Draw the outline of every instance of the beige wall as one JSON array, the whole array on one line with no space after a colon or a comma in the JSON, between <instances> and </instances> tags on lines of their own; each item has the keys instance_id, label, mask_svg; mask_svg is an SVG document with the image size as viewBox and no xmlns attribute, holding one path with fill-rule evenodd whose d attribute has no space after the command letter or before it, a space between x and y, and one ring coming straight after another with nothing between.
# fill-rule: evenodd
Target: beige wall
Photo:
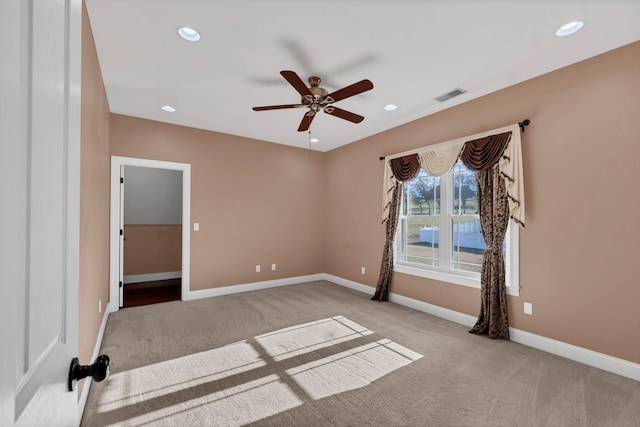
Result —
<instances>
[{"instance_id":1,"label":"beige wall","mask_svg":"<svg viewBox=\"0 0 640 427\"><path fill-rule=\"evenodd\" d=\"M83 2L82 44L81 147L80 245L79 327L79 360L84 364L90 362L101 322L108 303L109 281L109 193L110 158L109 153L109 131L110 113L87 11ZM98 313L98 301L102 299L102 313Z\"/></svg>"},{"instance_id":2,"label":"beige wall","mask_svg":"<svg viewBox=\"0 0 640 427\"><path fill-rule=\"evenodd\" d=\"M191 221L200 223L200 232L191 231L190 289L194 290L314 274L324 272L324 207L325 180L324 154L277 144L114 114L111 118L111 155L179 162L191 164ZM254 272L256 264L262 265L261 273ZM271 263L277 264L277 271L271 271Z\"/></svg>"},{"instance_id":3,"label":"beige wall","mask_svg":"<svg viewBox=\"0 0 640 427\"><path fill-rule=\"evenodd\" d=\"M527 228L521 231L521 296L509 297L511 324L516 328L640 363L640 317L636 308L640 293L635 273L636 240L640 235L640 200L631 185L640 182L640 137L635 125L640 113L640 42L621 48L324 154L239 137L118 115L110 116L86 12L83 33L83 57L80 338L80 356L83 361L90 357L102 316L97 314L97 301L108 299L108 200L109 154L190 163L192 168L191 220L200 223L200 232L191 232L191 289L194 290L325 272L375 287L385 232L380 224L382 166L379 157L491 129L529 118L533 122L522 136L527 200ZM391 291L472 315L478 315L479 290L396 273ZM522 315L522 302L533 302L534 316ZM278 264L277 272L270 272L270 263ZM255 264L262 264L262 273L255 273ZM360 275L360 267L366 266L367 275Z\"/></svg>"},{"instance_id":4,"label":"beige wall","mask_svg":"<svg viewBox=\"0 0 640 427\"><path fill-rule=\"evenodd\" d=\"M638 241L640 237L640 198L636 187L640 180L640 132L637 126L640 115L640 42L633 44L452 108L332 151L327 156L327 209L326 272L375 287L384 239L384 230L380 223L382 164L377 157L424 146L514 123L529 117L532 123L523 135L523 150L528 225L520 234L520 297L509 297L509 315L513 327L632 361L640 364L640 312L637 307L640 296L637 271ZM479 290L397 273L394 277L391 290L396 293L476 316L479 310ZM533 317L522 314L524 301L533 303ZM367 275L359 275L360 266L367 266Z\"/></svg>"},{"instance_id":5,"label":"beige wall","mask_svg":"<svg viewBox=\"0 0 640 427\"><path fill-rule=\"evenodd\" d=\"M124 224L124 276L169 272L181 271L182 266L182 226L174 224Z\"/></svg>"}]
</instances>

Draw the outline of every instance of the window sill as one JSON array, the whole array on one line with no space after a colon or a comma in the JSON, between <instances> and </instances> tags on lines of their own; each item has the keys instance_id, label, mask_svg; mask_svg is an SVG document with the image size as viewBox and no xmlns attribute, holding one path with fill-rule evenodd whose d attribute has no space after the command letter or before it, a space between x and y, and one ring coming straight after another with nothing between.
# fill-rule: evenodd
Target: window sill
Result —
<instances>
[{"instance_id":1,"label":"window sill","mask_svg":"<svg viewBox=\"0 0 640 427\"><path fill-rule=\"evenodd\" d=\"M464 286L480 289L480 278L469 276L453 274L424 268L420 268L407 265L395 264L394 267L394 272L397 272L417 276ZM519 288L516 286L507 286L507 295L519 296Z\"/></svg>"}]
</instances>

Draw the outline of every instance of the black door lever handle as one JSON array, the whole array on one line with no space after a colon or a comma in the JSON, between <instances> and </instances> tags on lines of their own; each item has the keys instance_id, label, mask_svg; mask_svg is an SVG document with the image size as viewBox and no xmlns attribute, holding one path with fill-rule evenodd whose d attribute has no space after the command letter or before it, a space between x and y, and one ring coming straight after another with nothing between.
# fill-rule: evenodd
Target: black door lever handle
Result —
<instances>
[{"instance_id":1,"label":"black door lever handle","mask_svg":"<svg viewBox=\"0 0 640 427\"><path fill-rule=\"evenodd\" d=\"M106 355L99 355L92 365L80 365L78 358L73 358L71 364L68 379L68 390L73 392L76 381L85 378L89 376L93 378L93 381L100 382L108 377L110 368L110 358Z\"/></svg>"}]
</instances>

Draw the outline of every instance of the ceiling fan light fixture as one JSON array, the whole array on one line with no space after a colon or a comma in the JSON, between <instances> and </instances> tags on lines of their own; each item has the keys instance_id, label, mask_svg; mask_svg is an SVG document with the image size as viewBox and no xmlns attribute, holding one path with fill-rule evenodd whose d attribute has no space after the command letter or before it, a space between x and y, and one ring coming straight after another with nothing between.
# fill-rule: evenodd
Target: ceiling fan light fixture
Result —
<instances>
[{"instance_id":1,"label":"ceiling fan light fixture","mask_svg":"<svg viewBox=\"0 0 640 427\"><path fill-rule=\"evenodd\" d=\"M175 108L169 105L165 105L161 107L162 110L166 112L174 112L176 111Z\"/></svg>"},{"instance_id":2,"label":"ceiling fan light fixture","mask_svg":"<svg viewBox=\"0 0 640 427\"><path fill-rule=\"evenodd\" d=\"M397 109L398 107L397 105L393 104L389 104L384 107L384 109L387 111L392 111Z\"/></svg>"},{"instance_id":3,"label":"ceiling fan light fixture","mask_svg":"<svg viewBox=\"0 0 640 427\"><path fill-rule=\"evenodd\" d=\"M200 40L200 35L198 31L193 28L185 26L183 26L178 28L178 32L179 36L185 40L192 42L196 42Z\"/></svg>"},{"instance_id":4,"label":"ceiling fan light fixture","mask_svg":"<svg viewBox=\"0 0 640 427\"><path fill-rule=\"evenodd\" d=\"M555 35L558 37L564 37L573 34L582 29L585 23L582 19L577 21L573 21L563 25L555 31Z\"/></svg>"},{"instance_id":5,"label":"ceiling fan light fixture","mask_svg":"<svg viewBox=\"0 0 640 427\"><path fill-rule=\"evenodd\" d=\"M287 81L301 96L301 104L295 104L277 105L253 107L254 111L274 110L305 107L309 109L304 115L297 130L300 132L307 131L318 112L322 111L326 114L354 123L359 123L363 121L364 117L343 109L334 106L333 103L359 94L367 91L373 89L373 83L369 80L365 79L330 93L318 86L321 80L318 76L310 76L309 81L310 87L308 87L294 71L286 70L279 72Z\"/></svg>"}]
</instances>

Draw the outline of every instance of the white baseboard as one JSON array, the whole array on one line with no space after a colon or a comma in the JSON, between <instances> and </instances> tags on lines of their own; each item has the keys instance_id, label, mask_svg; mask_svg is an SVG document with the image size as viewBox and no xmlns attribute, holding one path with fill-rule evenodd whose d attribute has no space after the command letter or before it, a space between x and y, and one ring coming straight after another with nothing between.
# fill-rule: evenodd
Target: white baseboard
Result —
<instances>
[{"instance_id":1,"label":"white baseboard","mask_svg":"<svg viewBox=\"0 0 640 427\"><path fill-rule=\"evenodd\" d=\"M375 291L375 287L368 286L360 283L325 273L326 274L322 274L322 279L354 290L364 293L369 293L372 297Z\"/></svg>"},{"instance_id":2,"label":"white baseboard","mask_svg":"<svg viewBox=\"0 0 640 427\"><path fill-rule=\"evenodd\" d=\"M228 286L191 291L187 292L186 296L183 295L183 300L186 301L239 293L289 285L298 284L315 281L323 280L323 274L302 276L280 279Z\"/></svg>"},{"instance_id":3,"label":"white baseboard","mask_svg":"<svg viewBox=\"0 0 640 427\"><path fill-rule=\"evenodd\" d=\"M93 363L98 356L101 347L108 318L110 313L113 311L111 306L109 304L105 311L97 337L90 363ZM84 380L84 384L78 401L78 420L80 421L82 417L86 404L87 399L89 391L92 381L92 377L88 377Z\"/></svg>"},{"instance_id":4,"label":"white baseboard","mask_svg":"<svg viewBox=\"0 0 640 427\"><path fill-rule=\"evenodd\" d=\"M640 382L640 364L632 362L556 340L514 328L510 328L510 335L511 341L531 347L606 371L635 380ZM472 328L476 321L476 317L400 295L389 293L390 301ZM369 286L328 274L321 274L321 279L355 290L372 295L375 289Z\"/></svg>"},{"instance_id":5,"label":"white baseboard","mask_svg":"<svg viewBox=\"0 0 640 427\"><path fill-rule=\"evenodd\" d=\"M389 297L389 301L418 310L449 321L463 325L470 328L474 326L477 320L476 317L449 309L397 294L390 293Z\"/></svg>"},{"instance_id":6,"label":"white baseboard","mask_svg":"<svg viewBox=\"0 0 640 427\"><path fill-rule=\"evenodd\" d=\"M390 292L389 297L389 301L402 305L457 323L470 327L474 325L477 319L472 316L452 310L411 298L396 294ZM375 288L365 285L353 281L324 273L324 280L334 283L368 294L373 295L375 291Z\"/></svg>"},{"instance_id":7,"label":"white baseboard","mask_svg":"<svg viewBox=\"0 0 640 427\"><path fill-rule=\"evenodd\" d=\"M123 277L123 282L124 284L145 282L152 281L166 280L178 278L182 278L182 271L176 271L172 272L165 272L145 274L133 275L128 275Z\"/></svg>"},{"instance_id":8,"label":"white baseboard","mask_svg":"<svg viewBox=\"0 0 640 427\"><path fill-rule=\"evenodd\" d=\"M549 338L514 328L510 328L511 341L534 348L635 380L640 382L640 364L632 362ZM376 288L353 281L325 273L311 275L287 278L207 289L203 290L189 291L182 299L186 301L251 291L315 281L325 280L372 296ZM470 328L476 323L476 317L394 293L390 293L389 298L391 302L397 303L431 315L463 325ZM105 313L93 358L97 355L106 323L107 313ZM86 383L80 399L82 413L86 397L90 383ZM110 306L108 311L117 311L117 307Z\"/></svg>"},{"instance_id":9,"label":"white baseboard","mask_svg":"<svg viewBox=\"0 0 640 427\"><path fill-rule=\"evenodd\" d=\"M563 342L552 339L514 328L510 328L510 335L511 341L525 345L572 360L625 377L638 381L640 381L640 364L635 363L608 355Z\"/></svg>"}]
</instances>

